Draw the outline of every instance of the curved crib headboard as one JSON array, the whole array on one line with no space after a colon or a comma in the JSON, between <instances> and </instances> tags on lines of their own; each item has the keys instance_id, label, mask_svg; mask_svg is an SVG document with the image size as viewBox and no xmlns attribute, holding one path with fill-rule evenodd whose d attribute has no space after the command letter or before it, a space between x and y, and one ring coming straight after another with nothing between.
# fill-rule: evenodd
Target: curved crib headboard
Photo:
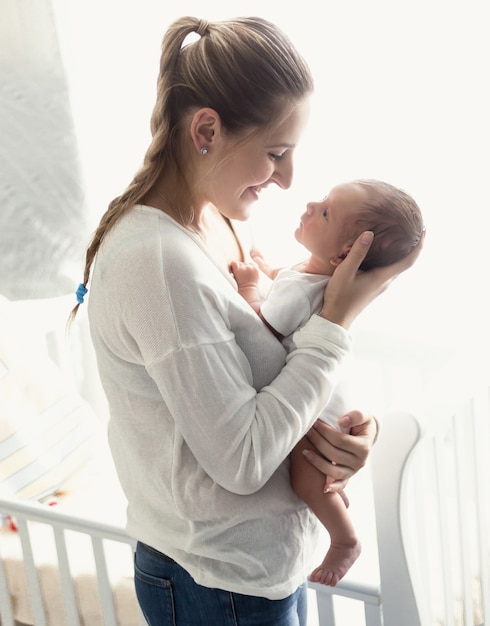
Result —
<instances>
[{"instance_id":1,"label":"curved crib headboard","mask_svg":"<svg viewBox=\"0 0 490 626\"><path fill-rule=\"evenodd\" d=\"M384 623L400 626L420 626L420 619L410 573L403 533L403 527L400 511L404 475L412 453L421 436L421 428L415 416L408 412L392 410L384 417L378 441L372 454L372 472L374 488L374 497L376 516L376 530L378 541L378 552L380 571L381 595Z\"/></svg>"}]
</instances>

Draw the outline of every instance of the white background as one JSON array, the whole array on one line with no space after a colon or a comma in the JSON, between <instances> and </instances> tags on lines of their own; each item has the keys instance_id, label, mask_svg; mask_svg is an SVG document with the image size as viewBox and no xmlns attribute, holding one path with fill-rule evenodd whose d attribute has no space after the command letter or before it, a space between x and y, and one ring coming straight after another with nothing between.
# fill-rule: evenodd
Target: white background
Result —
<instances>
[{"instance_id":1,"label":"white background","mask_svg":"<svg viewBox=\"0 0 490 626\"><path fill-rule=\"evenodd\" d=\"M427 231L425 251L415 267L400 278L357 322L361 326L423 342L426 348L488 342L488 250L489 110L489 23L485 2L476 0L415 0L410 2L353 0L287 3L258 1L232 2L182 0L178 3L150 0L53 0L67 72L85 179L87 203L96 224L108 202L122 191L138 168L149 140L149 117L153 106L161 40L166 27L177 16L188 14L212 20L239 15L259 15L273 20L287 32L309 62L317 84L312 116L297 153L295 183L290 191L267 190L254 211L257 241L275 263L291 263L301 254L293 239L294 229L307 201L323 197L334 184L357 177L379 177L404 188L416 198L425 216Z\"/></svg>"}]
</instances>

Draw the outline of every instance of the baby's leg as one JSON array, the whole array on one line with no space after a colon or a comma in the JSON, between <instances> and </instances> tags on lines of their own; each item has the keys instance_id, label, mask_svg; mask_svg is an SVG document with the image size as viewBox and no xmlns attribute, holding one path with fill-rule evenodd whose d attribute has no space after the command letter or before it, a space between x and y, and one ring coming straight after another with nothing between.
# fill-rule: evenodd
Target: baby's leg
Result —
<instances>
[{"instance_id":1,"label":"baby's leg","mask_svg":"<svg viewBox=\"0 0 490 626\"><path fill-rule=\"evenodd\" d=\"M331 542L330 547L321 565L314 570L310 576L311 581L333 586L344 576L358 557L361 551L361 545L351 521L348 515L346 507L340 495L336 493L324 493L325 476L307 461L301 451L312 446L305 438L299 442L291 454L291 479L293 488L297 494L312 510L329 533Z\"/></svg>"}]
</instances>

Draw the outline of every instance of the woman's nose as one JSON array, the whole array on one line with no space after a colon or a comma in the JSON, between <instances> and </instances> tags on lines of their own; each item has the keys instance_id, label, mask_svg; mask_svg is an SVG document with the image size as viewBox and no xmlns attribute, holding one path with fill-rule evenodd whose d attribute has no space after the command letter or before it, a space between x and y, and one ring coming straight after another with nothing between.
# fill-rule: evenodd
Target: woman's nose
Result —
<instances>
[{"instance_id":1,"label":"woman's nose","mask_svg":"<svg viewBox=\"0 0 490 626\"><path fill-rule=\"evenodd\" d=\"M276 166L270 180L278 185L282 189L287 189L291 186L293 179L294 171L292 154L288 151L281 160L276 162Z\"/></svg>"}]
</instances>

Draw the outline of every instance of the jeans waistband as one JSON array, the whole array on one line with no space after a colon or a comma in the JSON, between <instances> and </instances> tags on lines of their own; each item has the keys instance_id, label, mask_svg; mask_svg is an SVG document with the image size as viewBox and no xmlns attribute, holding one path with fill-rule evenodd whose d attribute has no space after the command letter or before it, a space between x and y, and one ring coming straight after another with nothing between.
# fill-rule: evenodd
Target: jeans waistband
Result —
<instances>
[{"instance_id":1,"label":"jeans waistband","mask_svg":"<svg viewBox=\"0 0 490 626\"><path fill-rule=\"evenodd\" d=\"M157 558L161 560L170 562L175 563L175 562L172 558L150 546L138 540L137 545L137 549L139 548L151 554Z\"/></svg>"}]
</instances>

